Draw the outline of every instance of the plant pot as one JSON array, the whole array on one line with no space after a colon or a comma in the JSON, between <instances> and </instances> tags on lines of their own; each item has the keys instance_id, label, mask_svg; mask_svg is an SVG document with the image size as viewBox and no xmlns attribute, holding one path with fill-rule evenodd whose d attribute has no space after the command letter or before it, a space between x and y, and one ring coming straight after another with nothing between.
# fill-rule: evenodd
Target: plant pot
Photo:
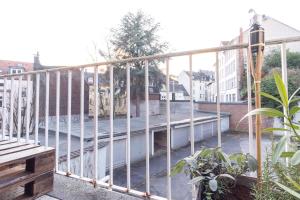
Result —
<instances>
[{"instance_id":1,"label":"plant pot","mask_svg":"<svg viewBox=\"0 0 300 200\"><path fill-rule=\"evenodd\" d=\"M236 177L236 184L234 188L232 188L228 191L220 198L215 198L213 195L213 199L232 200L252 200L255 198L251 195L253 186L255 185L257 180L256 178L242 175L243 176L240 176ZM202 186L200 185L198 189L197 196L197 200L203 200L205 196L204 196L203 192L203 188L201 188Z\"/></svg>"},{"instance_id":2,"label":"plant pot","mask_svg":"<svg viewBox=\"0 0 300 200\"><path fill-rule=\"evenodd\" d=\"M230 189L230 191L225 194L225 200L252 200L255 198L251 195L253 187L256 184L257 180L256 178L242 175L243 176L240 176L236 177L236 185L235 187Z\"/></svg>"}]
</instances>

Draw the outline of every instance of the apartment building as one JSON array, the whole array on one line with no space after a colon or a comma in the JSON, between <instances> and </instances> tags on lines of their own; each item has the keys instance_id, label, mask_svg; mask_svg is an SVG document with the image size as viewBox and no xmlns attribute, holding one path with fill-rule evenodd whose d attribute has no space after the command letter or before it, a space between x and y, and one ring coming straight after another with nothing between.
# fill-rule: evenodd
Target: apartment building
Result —
<instances>
[{"instance_id":1,"label":"apartment building","mask_svg":"<svg viewBox=\"0 0 300 200\"><path fill-rule=\"evenodd\" d=\"M219 52L219 64L220 86L220 100L223 102L235 102L241 100L241 90L245 81L243 83L243 76L245 76L247 63L247 50L234 50ZM262 18L262 25L265 29L265 40L269 40L296 36L300 36L300 31L269 16L263 15ZM240 28L240 34L236 37L229 41L223 41L219 44L222 46L230 45L234 45L242 43L247 43L249 35L249 29L244 31ZM291 51L300 51L300 47L298 43L288 43L287 48ZM265 48L265 54L269 53L273 50L281 47L278 45L273 45Z\"/></svg>"},{"instance_id":2,"label":"apartment building","mask_svg":"<svg viewBox=\"0 0 300 200\"><path fill-rule=\"evenodd\" d=\"M192 81L193 87L192 85L193 90L192 92L193 94L190 94L190 72L186 71L183 71L179 74L178 79L179 84L182 84L187 92L190 96L192 95L195 102L196 101L207 101L207 95L208 91L207 90L207 86L210 82L214 81L214 73L213 71L205 70L201 70L197 72L192 72Z\"/></svg>"}]
</instances>

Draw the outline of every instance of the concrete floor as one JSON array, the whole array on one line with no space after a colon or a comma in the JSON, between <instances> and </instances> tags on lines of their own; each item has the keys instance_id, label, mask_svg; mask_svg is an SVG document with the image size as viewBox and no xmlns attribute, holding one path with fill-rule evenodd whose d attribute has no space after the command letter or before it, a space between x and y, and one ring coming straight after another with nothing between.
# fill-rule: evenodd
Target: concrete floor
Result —
<instances>
[{"instance_id":1,"label":"concrete floor","mask_svg":"<svg viewBox=\"0 0 300 200\"><path fill-rule=\"evenodd\" d=\"M57 175L55 175L55 182L54 191L48 194L51 197L44 196L42 200L49 198L49 200L54 197L60 199L112 199L122 199L126 200L137 199L137 198L99 188L94 189L89 183ZM165 152L159 152L161 153L150 159L150 186L151 194L166 197L166 167L167 165ZM248 135L239 133L224 133L222 136L222 148L227 153L244 152L248 152ZM191 186L187 184L189 178L184 174L178 174L172 178L172 199L185 200L191 199ZM141 191L145 191L145 160L131 165L131 182L132 188ZM126 167L125 167L114 170L114 184L117 185L126 187ZM173 165L179 160L189 155L190 153L190 147L188 146L171 152L171 161ZM199 149L203 146L210 147L215 147L217 144L217 137L213 137L195 144L195 150ZM263 136L263 149L270 147L271 141L270 136Z\"/></svg>"}]
</instances>

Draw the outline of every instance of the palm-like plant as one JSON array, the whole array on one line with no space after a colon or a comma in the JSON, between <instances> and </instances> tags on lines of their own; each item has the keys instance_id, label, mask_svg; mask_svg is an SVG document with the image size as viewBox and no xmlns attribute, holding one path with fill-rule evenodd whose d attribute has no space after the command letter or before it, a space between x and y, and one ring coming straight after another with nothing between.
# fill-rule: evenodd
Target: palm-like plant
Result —
<instances>
[{"instance_id":1,"label":"palm-like plant","mask_svg":"<svg viewBox=\"0 0 300 200\"><path fill-rule=\"evenodd\" d=\"M300 141L300 136L298 132L300 129L299 121L298 123L293 121L293 118L296 113L300 111L300 107L297 105L292 106L294 102L300 101L300 98L296 97L297 93L300 91L300 87L289 97L285 86L279 74L275 70L274 74L274 78L276 85L280 98L277 98L269 94L262 92L261 91L261 95L267 98L280 104L280 107L276 108L263 108L255 109L251 111L241 119L241 121L247 117L255 115L263 115L269 117L277 117L285 119L284 122L285 128L267 128L262 131L266 132L279 131L284 131L288 133L281 137L281 138L274 146L272 154L272 162L274 165L279 162L280 162L280 158L287 158L290 166L300 167L300 149L292 149L288 151L284 150L286 145L292 143L299 145ZM288 187L276 180L273 182L282 189L294 196L300 199L300 188L299 177L295 177L298 181L298 182L292 179L288 174L283 174L285 178L293 188ZM282 112L284 108L285 112Z\"/></svg>"},{"instance_id":2,"label":"palm-like plant","mask_svg":"<svg viewBox=\"0 0 300 200\"><path fill-rule=\"evenodd\" d=\"M257 163L256 159L249 154L236 153L231 155L228 155L221 150L218 146L217 148L203 148L195 153L195 154L187 157L177 162L175 166L172 168L171 175L175 175L184 171L191 179L189 183L197 186L198 190L198 199L222 199L227 190L234 186L236 182L236 177L243 174L247 172L254 171L257 169Z\"/></svg>"}]
</instances>

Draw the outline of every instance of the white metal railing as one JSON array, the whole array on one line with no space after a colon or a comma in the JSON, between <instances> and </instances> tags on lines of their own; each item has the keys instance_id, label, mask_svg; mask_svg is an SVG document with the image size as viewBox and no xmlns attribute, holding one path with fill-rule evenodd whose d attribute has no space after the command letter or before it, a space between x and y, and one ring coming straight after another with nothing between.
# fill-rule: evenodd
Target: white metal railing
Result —
<instances>
[{"instance_id":1,"label":"white metal railing","mask_svg":"<svg viewBox=\"0 0 300 200\"><path fill-rule=\"evenodd\" d=\"M13 110L15 102L15 90L17 90L17 111L17 140L20 141L22 133L21 123L22 105L22 81L26 79L27 94L26 101L26 117L25 139L29 142L31 132L35 144L39 144L40 100L40 80L41 75L45 75L45 114L44 120L45 146L49 146L49 104L50 76L56 76L56 95L55 104L56 108L55 113L56 118L55 135L56 161L55 159L57 173L77 178L91 182L96 185L138 196L147 196L153 199L165 199L151 194L150 187L150 148L149 144L150 140L149 111L149 61L160 59L164 59L166 64L166 90L168 95L170 91L169 84L170 75L169 72L170 58L181 56L189 56L190 92L190 136L191 154L195 153L194 112L193 87L192 81L193 75L193 55L215 52L216 56L216 67L217 97L216 102L217 108L217 116L218 146L221 147L221 117L219 77L219 63L218 52L223 51L248 48L246 43L240 45L236 45L172 53L128 59L74 66L64 66L42 70L26 72L21 74L15 74L1 75L0 78L4 78L3 97L2 138L12 140L15 134L14 127L14 119ZM130 103L131 99L130 82L131 78L130 73L131 64L137 61L143 61L145 72L145 105L146 109L145 116L146 156L145 179L146 186L145 191L136 191L131 188L131 128ZM113 111L114 107L114 64L126 64L126 79L127 83L126 88L127 101L126 106L127 110L126 119L126 134L127 138L126 143L126 187L114 185L113 175L114 173L114 115ZM110 91L109 98L110 102L109 133L109 178L108 183L99 179L98 172L99 157L98 153L99 141L99 125L98 121L99 109L99 92L98 67L105 65L109 67L109 85ZM84 107L84 100L85 68L93 67L94 92L93 97L94 102L93 133L93 177L84 177L84 138L85 134ZM71 117L72 113L72 70L80 70L80 136L80 174L72 174L71 165L72 121ZM65 172L59 170L60 144L60 106L62 102L60 97L61 91L61 71L67 71L67 104L67 168ZM166 110L167 144L167 163L161 163L162 165L166 164L167 168L167 190L166 198L171 200L172 196L170 171L171 173L171 139L170 96L166 95L166 102L167 106ZM282 65L284 81L287 82L286 64L285 43L300 41L300 37L295 37L269 41L266 42L267 45L282 44ZM249 150L253 155L253 146L252 123L251 118L249 118ZM251 94L251 80L249 70L247 70L247 83L248 93ZM34 130L30 125L30 107L32 107L34 114ZM9 82L11 86L9 103L7 104L7 86ZM10 108L7 119L3 115L6 105ZM248 110L251 110L251 96L248 95ZM33 89L35 89L35 95L31 97L35 104L30 104L30 94L33 94ZM14 88L16 80L18 80L18 87ZM6 130L7 125L10 128Z\"/></svg>"}]
</instances>

